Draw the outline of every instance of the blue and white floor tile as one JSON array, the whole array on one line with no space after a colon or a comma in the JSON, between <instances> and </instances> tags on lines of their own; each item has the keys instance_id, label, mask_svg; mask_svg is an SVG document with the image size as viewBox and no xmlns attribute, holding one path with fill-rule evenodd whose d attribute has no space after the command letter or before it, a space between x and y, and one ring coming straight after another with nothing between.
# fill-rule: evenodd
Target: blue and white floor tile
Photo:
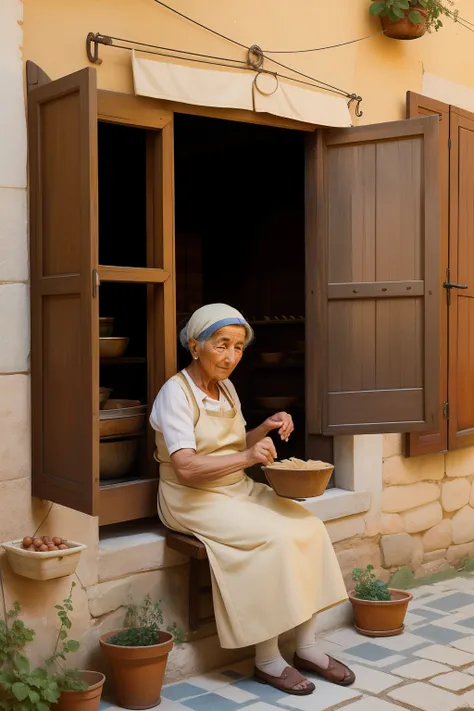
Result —
<instances>
[{"instance_id":1,"label":"blue and white floor tile","mask_svg":"<svg viewBox=\"0 0 474 711\"><path fill-rule=\"evenodd\" d=\"M257 682L250 677L252 665L246 662L208 674L192 677L164 687L161 702L155 711L336 711L340 709L346 711L450 711L474 709L474 574L417 589L406 620L406 632L399 637L371 639L358 635L352 627L329 632L320 638L321 649L349 663L358 677L353 687L343 688L315 678L316 690L312 695L304 697L290 696ZM119 711L116 705L103 701L99 711Z\"/></svg>"}]
</instances>

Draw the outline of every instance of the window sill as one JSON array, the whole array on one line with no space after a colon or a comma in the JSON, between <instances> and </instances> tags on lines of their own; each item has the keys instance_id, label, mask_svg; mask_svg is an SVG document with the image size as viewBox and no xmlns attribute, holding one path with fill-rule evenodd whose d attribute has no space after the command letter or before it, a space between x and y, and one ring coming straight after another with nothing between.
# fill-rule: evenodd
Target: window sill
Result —
<instances>
[{"instance_id":1,"label":"window sill","mask_svg":"<svg viewBox=\"0 0 474 711\"><path fill-rule=\"evenodd\" d=\"M336 488L332 488L327 490L322 496L310 498L300 504L318 518L324 522L340 519L367 512L369 510L371 502L371 494L367 491L352 491Z\"/></svg>"},{"instance_id":2,"label":"window sill","mask_svg":"<svg viewBox=\"0 0 474 711\"><path fill-rule=\"evenodd\" d=\"M133 525L134 526L118 524L106 532L102 530L99 545L99 583L151 570L157 570L184 564L188 561L186 557L168 548L166 544L166 529L158 523L150 527L150 522ZM331 521L366 512L370 506L370 492L355 492L334 488L327 491L321 496L305 500L301 505L324 522Z\"/></svg>"}]
</instances>

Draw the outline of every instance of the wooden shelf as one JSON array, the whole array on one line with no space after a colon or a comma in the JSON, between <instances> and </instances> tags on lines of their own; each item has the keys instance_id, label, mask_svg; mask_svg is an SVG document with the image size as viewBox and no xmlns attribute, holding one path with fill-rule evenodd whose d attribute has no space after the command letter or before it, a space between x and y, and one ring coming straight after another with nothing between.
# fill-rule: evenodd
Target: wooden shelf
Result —
<instances>
[{"instance_id":1,"label":"wooden shelf","mask_svg":"<svg viewBox=\"0 0 474 711\"><path fill-rule=\"evenodd\" d=\"M127 365L146 364L147 360L146 357L121 357L117 358L100 358L100 365Z\"/></svg>"},{"instance_id":2,"label":"wooden shelf","mask_svg":"<svg viewBox=\"0 0 474 711\"><path fill-rule=\"evenodd\" d=\"M154 283L163 283L170 277L169 272L158 268L141 268L117 266L99 266L99 278L101 282L114 282L137 283L147 284Z\"/></svg>"},{"instance_id":3,"label":"wooden shelf","mask_svg":"<svg viewBox=\"0 0 474 711\"><path fill-rule=\"evenodd\" d=\"M275 369L275 370L282 369L290 369L294 368L297 369L304 368L305 363L303 358L300 362L284 363L269 364L265 363L256 363L251 366L256 369L270 369L268 370Z\"/></svg>"},{"instance_id":4,"label":"wooden shelf","mask_svg":"<svg viewBox=\"0 0 474 711\"><path fill-rule=\"evenodd\" d=\"M251 321L248 323L252 326L275 325L294 325L299 324L301 325L305 323L305 319L271 319L267 320L257 320Z\"/></svg>"}]
</instances>

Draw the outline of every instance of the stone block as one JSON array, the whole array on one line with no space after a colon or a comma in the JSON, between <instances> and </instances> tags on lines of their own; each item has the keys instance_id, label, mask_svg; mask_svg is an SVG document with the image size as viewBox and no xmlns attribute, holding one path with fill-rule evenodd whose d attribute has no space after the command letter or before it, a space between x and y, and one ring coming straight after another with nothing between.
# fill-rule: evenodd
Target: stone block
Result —
<instances>
[{"instance_id":1,"label":"stone block","mask_svg":"<svg viewBox=\"0 0 474 711\"><path fill-rule=\"evenodd\" d=\"M446 570L451 567L449 563L446 559L440 559L432 561L423 563L421 567L424 572L424 576L432 575L441 571Z\"/></svg>"},{"instance_id":2,"label":"stone block","mask_svg":"<svg viewBox=\"0 0 474 711\"><path fill-rule=\"evenodd\" d=\"M373 539L357 539L348 542L336 543L334 547L347 588L352 589L354 585L352 578L352 570L355 568L365 568L369 563L374 566L376 575L380 575L382 571L381 564L381 552L378 543Z\"/></svg>"},{"instance_id":3,"label":"stone block","mask_svg":"<svg viewBox=\"0 0 474 711\"><path fill-rule=\"evenodd\" d=\"M81 555L77 569L77 573L83 585L89 587L96 584L98 580L98 570L99 566L98 549L99 532L98 519L85 514L56 504L52 509L47 519L39 531L40 535L56 535L85 544L87 548Z\"/></svg>"},{"instance_id":4,"label":"stone block","mask_svg":"<svg viewBox=\"0 0 474 711\"><path fill-rule=\"evenodd\" d=\"M406 565L411 562L413 554L414 545L412 537L406 533L395 534L382 536L380 542L383 559L383 565L388 568Z\"/></svg>"},{"instance_id":5,"label":"stone block","mask_svg":"<svg viewBox=\"0 0 474 711\"><path fill-rule=\"evenodd\" d=\"M423 561L424 555L424 551L423 547L422 538L420 535L412 535L413 543L413 554L411 562L411 567L413 571L420 567Z\"/></svg>"},{"instance_id":6,"label":"stone block","mask_svg":"<svg viewBox=\"0 0 474 711\"><path fill-rule=\"evenodd\" d=\"M382 494L382 511L385 513L399 513L425 505L437 500L440 494L439 484L424 482L418 482L420 483L403 486L393 486L385 488Z\"/></svg>"},{"instance_id":7,"label":"stone block","mask_svg":"<svg viewBox=\"0 0 474 711\"><path fill-rule=\"evenodd\" d=\"M446 559L447 557L447 549L440 549L438 550L432 551L424 554L423 559L423 563L426 563Z\"/></svg>"},{"instance_id":8,"label":"stone block","mask_svg":"<svg viewBox=\"0 0 474 711\"><path fill-rule=\"evenodd\" d=\"M383 437L383 458L386 459L390 457L403 454L403 439L404 435L400 434L384 434Z\"/></svg>"},{"instance_id":9,"label":"stone block","mask_svg":"<svg viewBox=\"0 0 474 711\"><path fill-rule=\"evenodd\" d=\"M448 548L451 544L453 539L453 527L452 520L449 519L445 519L426 532L423 536L423 547L425 552L429 552L444 548Z\"/></svg>"},{"instance_id":10,"label":"stone block","mask_svg":"<svg viewBox=\"0 0 474 711\"><path fill-rule=\"evenodd\" d=\"M325 525L332 543L335 543L359 536L363 535L365 532L365 524L363 516L353 516L348 518L332 521L327 521Z\"/></svg>"},{"instance_id":11,"label":"stone block","mask_svg":"<svg viewBox=\"0 0 474 711\"><path fill-rule=\"evenodd\" d=\"M162 601L162 606L165 617L165 626L175 620L179 627L186 629L187 625L188 583L188 566L179 566L165 570L142 573L117 580L100 583L88 589L88 600L90 615L94 618L101 618L122 608L125 617L126 607L130 604L140 604L149 593L153 602Z\"/></svg>"},{"instance_id":12,"label":"stone block","mask_svg":"<svg viewBox=\"0 0 474 711\"><path fill-rule=\"evenodd\" d=\"M0 186L12 188L26 188L26 125L22 69L22 29L20 24L22 17L23 3L19 0L2 0L0 7L0 85L2 89L2 110L0 114L0 134L2 138L0 146Z\"/></svg>"},{"instance_id":13,"label":"stone block","mask_svg":"<svg viewBox=\"0 0 474 711\"><path fill-rule=\"evenodd\" d=\"M469 558L474 557L474 542L472 543L454 545L450 546L447 551L447 560L451 565L455 566Z\"/></svg>"},{"instance_id":14,"label":"stone block","mask_svg":"<svg viewBox=\"0 0 474 711\"><path fill-rule=\"evenodd\" d=\"M398 533L402 533L404 530L404 525L402 517L398 514L382 514L381 519L381 528L380 532L385 535Z\"/></svg>"},{"instance_id":15,"label":"stone block","mask_svg":"<svg viewBox=\"0 0 474 711\"><path fill-rule=\"evenodd\" d=\"M0 500L1 504L0 527L0 541L4 542L21 538L34 532L46 514L50 505L46 502L31 498L31 482L29 478L0 481Z\"/></svg>"},{"instance_id":16,"label":"stone block","mask_svg":"<svg viewBox=\"0 0 474 711\"><path fill-rule=\"evenodd\" d=\"M469 506L465 506L455 514L452 520L453 530L453 544L460 544L467 543L474 540L474 509Z\"/></svg>"},{"instance_id":17,"label":"stone block","mask_svg":"<svg viewBox=\"0 0 474 711\"><path fill-rule=\"evenodd\" d=\"M469 447L461 450L446 453L446 476L451 477L462 477L474 475L474 447Z\"/></svg>"},{"instance_id":18,"label":"stone block","mask_svg":"<svg viewBox=\"0 0 474 711\"><path fill-rule=\"evenodd\" d=\"M411 533L416 533L426 531L441 522L443 518L443 514L441 505L439 502L435 501L420 507L412 509L403 514L402 515L406 532Z\"/></svg>"},{"instance_id":19,"label":"stone block","mask_svg":"<svg viewBox=\"0 0 474 711\"><path fill-rule=\"evenodd\" d=\"M471 485L471 487L469 503L473 508L474 506L474 480Z\"/></svg>"},{"instance_id":20,"label":"stone block","mask_svg":"<svg viewBox=\"0 0 474 711\"><path fill-rule=\"evenodd\" d=\"M438 481L444 478L444 454L436 454L410 458L405 458L401 456L394 456L385 460L383 464L383 481L385 486L394 486L418 483L424 481Z\"/></svg>"},{"instance_id":21,"label":"stone block","mask_svg":"<svg viewBox=\"0 0 474 711\"><path fill-rule=\"evenodd\" d=\"M454 478L443 483L441 489L441 501L443 509L447 512L451 512L456 511L468 504L471 490L471 484L466 478Z\"/></svg>"},{"instance_id":22,"label":"stone block","mask_svg":"<svg viewBox=\"0 0 474 711\"><path fill-rule=\"evenodd\" d=\"M30 417L30 380L28 375L5 375L0 377L0 481L25 478L30 476L31 466Z\"/></svg>"},{"instance_id":23,"label":"stone block","mask_svg":"<svg viewBox=\"0 0 474 711\"><path fill-rule=\"evenodd\" d=\"M134 532L119 532L106 538L102 538L99 545L99 581L101 582L114 579L141 572L170 567L187 563L187 558L167 546L163 527L157 527L151 531L149 524L145 527L140 527Z\"/></svg>"},{"instance_id":24,"label":"stone block","mask_svg":"<svg viewBox=\"0 0 474 711\"><path fill-rule=\"evenodd\" d=\"M22 189L0 188L0 282L26 282L28 278L27 220L27 213L26 190Z\"/></svg>"},{"instance_id":25,"label":"stone block","mask_svg":"<svg viewBox=\"0 0 474 711\"><path fill-rule=\"evenodd\" d=\"M27 286L23 284L2 284L0 288L0 331L2 338L0 352L0 373L23 373L28 371L29 365L30 338L29 331L29 295Z\"/></svg>"}]
</instances>

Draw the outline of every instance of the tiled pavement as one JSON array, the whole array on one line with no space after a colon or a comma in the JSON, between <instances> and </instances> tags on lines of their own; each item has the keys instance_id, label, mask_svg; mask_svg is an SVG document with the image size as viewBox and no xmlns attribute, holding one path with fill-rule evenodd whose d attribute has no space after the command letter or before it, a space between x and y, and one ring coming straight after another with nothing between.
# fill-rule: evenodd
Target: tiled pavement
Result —
<instances>
[{"instance_id":1,"label":"tiled pavement","mask_svg":"<svg viewBox=\"0 0 474 711\"><path fill-rule=\"evenodd\" d=\"M360 636L350 627L324 634L319 640L322 649L348 663L358 676L353 687L342 688L314 678L316 689L311 696L299 697L286 695L251 679L252 663L241 663L231 668L168 685L163 690L159 711L294 711L396 711L402 709L421 711L454 711L460 709L474 709L474 574L416 589L406 620L406 631L398 637L373 639ZM103 701L100 711L116 711L116 706Z\"/></svg>"}]
</instances>

